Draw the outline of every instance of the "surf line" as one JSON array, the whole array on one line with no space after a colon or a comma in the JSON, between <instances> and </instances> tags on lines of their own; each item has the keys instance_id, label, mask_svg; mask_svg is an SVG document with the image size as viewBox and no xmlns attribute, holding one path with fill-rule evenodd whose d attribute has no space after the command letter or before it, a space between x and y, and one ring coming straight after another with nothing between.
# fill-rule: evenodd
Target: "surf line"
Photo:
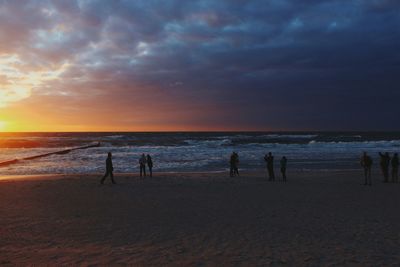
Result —
<instances>
[{"instance_id":1,"label":"surf line","mask_svg":"<svg viewBox=\"0 0 400 267\"><path fill-rule=\"evenodd\" d=\"M100 145L100 142L96 142L98 143L94 144L78 147L73 148L59 151L48 153L32 156L20 159L7 160L7 161L0 162L0 167L2 167L17 163L24 160L31 160L39 158L46 157L52 155L61 155L69 153L72 151L77 150L92 148L101 146Z\"/></svg>"}]
</instances>

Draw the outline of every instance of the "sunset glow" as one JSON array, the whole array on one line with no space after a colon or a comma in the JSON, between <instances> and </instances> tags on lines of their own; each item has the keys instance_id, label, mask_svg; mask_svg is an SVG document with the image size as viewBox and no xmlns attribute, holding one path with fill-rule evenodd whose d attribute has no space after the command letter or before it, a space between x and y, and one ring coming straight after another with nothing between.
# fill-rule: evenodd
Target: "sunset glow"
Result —
<instances>
[{"instance_id":1,"label":"sunset glow","mask_svg":"<svg viewBox=\"0 0 400 267\"><path fill-rule=\"evenodd\" d=\"M30 97L33 90L47 82L57 79L59 75L67 69L68 64L63 64L53 69L47 69L49 70L41 69L33 71L27 69L22 60L16 55L6 55L1 57L0 58L0 77L3 77L0 81L0 108L4 108L13 102L17 102Z\"/></svg>"},{"instance_id":2,"label":"sunset glow","mask_svg":"<svg viewBox=\"0 0 400 267\"><path fill-rule=\"evenodd\" d=\"M388 130L399 129L392 122L397 120L394 108L398 101L400 28L399 4L395 1L314 2L308 6L295 1L177 1L92 1L70 0L66 1L1 1L0 8L0 111L0 131L143 131L290 130L363 130L373 129ZM368 107L368 117L361 107Z\"/></svg>"}]
</instances>

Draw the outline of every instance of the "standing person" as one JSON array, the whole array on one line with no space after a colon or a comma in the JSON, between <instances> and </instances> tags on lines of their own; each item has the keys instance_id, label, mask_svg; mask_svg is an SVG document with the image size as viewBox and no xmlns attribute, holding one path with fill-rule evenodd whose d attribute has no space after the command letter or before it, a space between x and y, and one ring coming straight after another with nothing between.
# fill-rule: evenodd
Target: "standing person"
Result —
<instances>
[{"instance_id":1,"label":"standing person","mask_svg":"<svg viewBox=\"0 0 400 267\"><path fill-rule=\"evenodd\" d=\"M395 153L393 157L392 158L391 162L392 168L392 182L394 183L398 183L398 178L399 162L398 153Z\"/></svg>"},{"instance_id":2,"label":"standing person","mask_svg":"<svg viewBox=\"0 0 400 267\"><path fill-rule=\"evenodd\" d=\"M142 154L142 155L139 160L140 170L140 177L142 177L142 175L146 176L146 159L145 154Z\"/></svg>"},{"instance_id":3,"label":"standing person","mask_svg":"<svg viewBox=\"0 0 400 267\"><path fill-rule=\"evenodd\" d=\"M364 185L368 185L367 184L371 186L371 169L373 162L370 156L368 156L366 152L364 152L361 158L361 161L360 161L362 168L363 166L364 172L365 181Z\"/></svg>"},{"instance_id":4,"label":"standing person","mask_svg":"<svg viewBox=\"0 0 400 267\"><path fill-rule=\"evenodd\" d=\"M283 181L284 182L286 182L286 174L287 158L284 156L283 156L280 161L280 170L282 175Z\"/></svg>"},{"instance_id":5,"label":"standing person","mask_svg":"<svg viewBox=\"0 0 400 267\"><path fill-rule=\"evenodd\" d=\"M147 163L149 171L150 178L151 176L152 178L152 174L153 162L151 157L148 153L147 155Z\"/></svg>"},{"instance_id":6,"label":"standing person","mask_svg":"<svg viewBox=\"0 0 400 267\"><path fill-rule=\"evenodd\" d=\"M271 152L269 152L268 155L265 155L264 160L266 161L268 174L269 176L269 181L275 181L274 168L273 164L274 158Z\"/></svg>"},{"instance_id":7,"label":"standing person","mask_svg":"<svg viewBox=\"0 0 400 267\"><path fill-rule=\"evenodd\" d=\"M111 177L112 184L116 184L115 180L114 182L113 171L112 154L111 152L108 152L108 156L106 160L106 172L102 179L101 179L100 183L103 184L105 179L108 175Z\"/></svg>"},{"instance_id":8,"label":"standing person","mask_svg":"<svg viewBox=\"0 0 400 267\"><path fill-rule=\"evenodd\" d=\"M234 152L233 155L234 153L234 175L240 176L239 175L238 167L239 163L239 157L238 153Z\"/></svg>"},{"instance_id":9,"label":"standing person","mask_svg":"<svg viewBox=\"0 0 400 267\"><path fill-rule=\"evenodd\" d=\"M380 152L379 151L380 159L380 164L382 172L384 177L384 181L383 182L387 183L389 178L389 173L390 157L388 152L387 152L384 154Z\"/></svg>"},{"instance_id":10,"label":"standing person","mask_svg":"<svg viewBox=\"0 0 400 267\"><path fill-rule=\"evenodd\" d=\"M229 160L230 166L230 177L233 177L234 176L235 164L235 152L233 152L230 157L230 162Z\"/></svg>"}]
</instances>

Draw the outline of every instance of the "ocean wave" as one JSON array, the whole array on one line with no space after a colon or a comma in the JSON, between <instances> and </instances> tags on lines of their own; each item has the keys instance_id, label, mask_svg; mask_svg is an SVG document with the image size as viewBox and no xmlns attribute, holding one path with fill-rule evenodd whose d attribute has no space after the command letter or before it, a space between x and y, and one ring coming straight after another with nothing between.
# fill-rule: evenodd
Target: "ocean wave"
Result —
<instances>
[{"instance_id":1,"label":"ocean wave","mask_svg":"<svg viewBox=\"0 0 400 267\"><path fill-rule=\"evenodd\" d=\"M391 140L371 141L322 141L312 140L308 142L308 144L313 145L344 145L348 146L357 145L367 145L380 146L385 145L396 146L400 146L400 140Z\"/></svg>"},{"instance_id":2,"label":"ocean wave","mask_svg":"<svg viewBox=\"0 0 400 267\"><path fill-rule=\"evenodd\" d=\"M278 139L309 139L314 138L320 136L317 134L267 134L269 135L264 135L260 136L261 138Z\"/></svg>"},{"instance_id":3,"label":"ocean wave","mask_svg":"<svg viewBox=\"0 0 400 267\"><path fill-rule=\"evenodd\" d=\"M223 138L225 139L213 140L184 140L184 143L190 146L207 146L212 147L223 146L227 146L232 144L232 140L228 138Z\"/></svg>"},{"instance_id":4,"label":"ocean wave","mask_svg":"<svg viewBox=\"0 0 400 267\"><path fill-rule=\"evenodd\" d=\"M138 168L138 158L143 153L152 155L156 171L222 171L228 168L229 157L233 150L239 153L240 161L240 168L251 169L265 169L264 155L271 151L274 155L278 166L280 157L284 155L289 159L288 166L292 169L310 168L309 169L359 168L359 157L363 151L367 151L373 158L374 162L379 162L379 152L400 152L400 133L265 133L61 133L56 134L48 133L46 134L21 134L17 136L8 136L0 133L0 157L1 161L23 158L89 144L94 141L101 141L100 147L74 151L68 154L60 155L53 155L46 158L22 162L8 167L1 168L1 174L90 173L104 172L104 162L109 151L113 152L113 158L116 171L126 173L136 172ZM4 148L8 146L13 148Z\"/></svg>"},{"instance_id":5,"label":"ocean wave","mask_svg":"<svg viewBox=\"0 0 400 267\"><path fill-rule=\"evenodd\" d=\"M125 135L109 135L111 136L106 136L103 138L110 139L125 139L128 137Z\"/></svg>"}]
</instances>

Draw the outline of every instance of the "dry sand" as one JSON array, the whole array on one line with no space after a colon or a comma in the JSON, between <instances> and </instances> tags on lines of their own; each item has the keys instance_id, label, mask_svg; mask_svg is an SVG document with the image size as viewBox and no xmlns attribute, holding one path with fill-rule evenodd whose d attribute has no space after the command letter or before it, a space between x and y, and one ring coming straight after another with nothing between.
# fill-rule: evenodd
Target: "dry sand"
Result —
<instances>
[{"instance_id":1,"label":"dry sand","mask_svg":"<svg viewBox=\"0 0 400 267\"><path fill-rule=\"evenodd\" d=\"M165 174L143 180L131 175L116 175L117 185L111 185L109 179L103 187L99 183L100 176L60 176L0 181L0 265L88 265L92 264L105 265L166 266L396 266L400 263L400 184L386 184L376 181L372 187L361 186L361 173L314 174L292 174L286 184L280 182L268 183L259 173L232 179L223 174Z\"/></svg>"}]
</instances>

